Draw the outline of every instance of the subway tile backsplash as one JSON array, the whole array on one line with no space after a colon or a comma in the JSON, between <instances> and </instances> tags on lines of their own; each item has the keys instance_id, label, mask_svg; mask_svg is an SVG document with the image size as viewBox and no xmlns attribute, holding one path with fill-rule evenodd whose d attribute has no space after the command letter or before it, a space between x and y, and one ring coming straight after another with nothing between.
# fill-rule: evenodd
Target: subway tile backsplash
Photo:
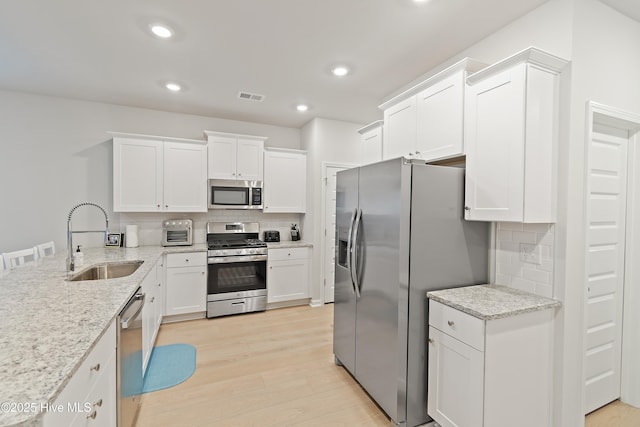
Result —
<instances>
[{"instance_id":1,"label":"subway tile backsplash","mask_svg":"<svg viewBox=\"0 0 640 427\"><path fill-rule=\"evenodd\" d=\"M554 229L554 224L530 224L503 222L497 223L496 242L496 283L519 289L546 297L553 297L553 285ZM522 261L520 255L520 243L533 244L541 255L540 265Z\"/></svg>"},{"instance_id":2,"label":"subway tile backsplash","mask_svg":"<svg viewBox=\"0 0 640 427\"><path fill-rule=\"evenodd\" d=\"M194 243L206 243L206 222L213 221L232 222L236 221L245 222L260 222L260 238L262 238L262 230L276 230L280 231L281 240L291 240L289 231L292 223L297 223L302 229L303 214L278 214L270 213L266 214L261 211L243 210L211 210L206 213L120 213L119 221L120 229L110 231L124 233L127 224L137 224L140 245L160 245L162 233L162 221L169 219L192 219L194 223Z\"/></svg>"}]
</instances>

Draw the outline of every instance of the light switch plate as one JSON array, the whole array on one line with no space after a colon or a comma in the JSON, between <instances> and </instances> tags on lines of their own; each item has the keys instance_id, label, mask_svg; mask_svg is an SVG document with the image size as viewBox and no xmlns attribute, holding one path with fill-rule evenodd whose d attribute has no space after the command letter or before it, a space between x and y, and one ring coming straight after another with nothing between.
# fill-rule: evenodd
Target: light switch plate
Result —
<instances>
[{"instance_id":1,"label":"light switch plate","mask_svg":"<svg viewBox=\"0 0 640 427\"><path fill-rule=\"evenodd\" d=\"M522 262L540 265L541 263L541 246L533 244L524 243L520 243L520 261Z\"/></svg>"}]
</instances>

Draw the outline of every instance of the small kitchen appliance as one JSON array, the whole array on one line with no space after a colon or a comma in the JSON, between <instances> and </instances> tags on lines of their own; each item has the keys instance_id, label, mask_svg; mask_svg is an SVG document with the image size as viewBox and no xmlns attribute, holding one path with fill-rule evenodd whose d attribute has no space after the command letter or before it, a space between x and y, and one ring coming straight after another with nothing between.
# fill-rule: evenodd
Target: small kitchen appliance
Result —
<instances>
[{"instance_id":1,"label":"small kitchen appliance","mask_svg":"<svg viewBox=\"0 0 640 427\"><path fill-rule=\"evenodd\" d=\"M264 242L280 242L280 235L279 231L275 230L267 230L263 232L265 233L263 238Z\"/></svg>"},{"instance_id":2,"label":"small kitchen appliance","mask_svg":"<svg viewBox=\"0 0 640 427\"><path fill-rule=\"evenodd\" d=\"M267 298L266 264L267 260L267 244L259 239L259 224L236 222L232 223L218 222L208 222L207 228L208 262L207 291L207 318L227 315L266 310Z\"/></svg>"},{"instance_id":3,"label":"small kitchen appliance","mask_svg":"<svg viewBox=\"0 0 640 427\"><path fill-rule=\"evenodd\" d=\"M225 180L217 179L210 179L208 189L208 209L263 209L262 185L262 181Z\"/></svg>"},{"instance_id":4,"label":"small kitchen appliance","mask_svg":"<svg viewBox=\"0 0 640 427\"><path fill-rule=\"evenodd\" d=\"M172 220L167 220L163 221L162 236L162 246L191 246L193 243L193 221L190 219L174 219Z\"/></svg>"}]
</instances>

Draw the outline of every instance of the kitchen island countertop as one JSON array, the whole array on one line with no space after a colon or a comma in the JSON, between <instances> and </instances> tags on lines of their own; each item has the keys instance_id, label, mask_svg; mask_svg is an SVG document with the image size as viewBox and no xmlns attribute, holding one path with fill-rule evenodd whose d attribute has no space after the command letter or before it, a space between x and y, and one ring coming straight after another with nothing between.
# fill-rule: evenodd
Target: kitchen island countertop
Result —
<instances>
[{"instance_id":1,"label":"kitchen island countertop","mask_svg":"<svg viewBox=\"0 0 640 427\"><path fill-rule=\"evenodd\" d=\"M53 403L74 373L122 309L160 257L165 253L194 252L206 251L206 245L198 244L191 246L168 247L154 246L143 246L136 248L97 248L84 250L84 266L76 268L78 272L95 263L134 260L145 261L132 275L116 279L70 282L65 280L66 252L58 253L54 256L41 258L34 263L19 267L0 278L0 385L0 402L34 404L38 408ZM0 426L36 426L42 423L42 411L0 411Z\"/></svg>"},{"instance_id":2,"label":"kitchen island countertop","mask_svg":"<svg viewBox=\"0 0 640 427\"><path fill-rule=\"evenodd\" d=\"M427 297L433 300L484 320L493 320L513 316L530 312L560 307L560 301L536 295L513 288L500 285L490 285L489 284L440 290L427 292Z\"/></svg>"}]
</instances>

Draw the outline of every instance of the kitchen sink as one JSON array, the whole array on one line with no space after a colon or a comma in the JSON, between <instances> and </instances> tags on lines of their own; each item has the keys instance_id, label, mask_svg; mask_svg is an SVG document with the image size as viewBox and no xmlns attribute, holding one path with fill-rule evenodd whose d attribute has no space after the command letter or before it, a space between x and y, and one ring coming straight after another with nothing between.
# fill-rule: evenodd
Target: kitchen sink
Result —
<instances>
[{"instance_id":1,"label":"kitchen sink","mask_svg":"<svg viewBox=\"0 0 640 427\"><path fill-rule=\"evenodd\" d=\"M138 260L133 261L109 262L95 264L80 272L73 275L66 280L70 281L83 281L119 278L128 276L132 274L142 265L144 261Z\"/></svg>"}]
</instances>

